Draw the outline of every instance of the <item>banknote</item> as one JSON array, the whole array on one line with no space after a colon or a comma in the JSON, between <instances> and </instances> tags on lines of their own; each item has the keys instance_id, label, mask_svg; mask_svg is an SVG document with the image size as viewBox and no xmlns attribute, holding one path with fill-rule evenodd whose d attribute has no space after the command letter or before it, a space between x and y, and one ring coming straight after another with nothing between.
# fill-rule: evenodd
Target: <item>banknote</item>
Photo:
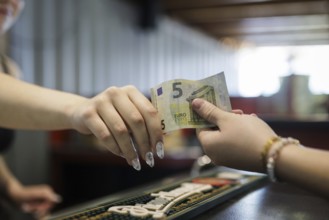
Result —
<instances>
[{"instance_id":1,"label":"banknote","mask_svg":"<svg viewBox=\"0 0 329 220\"><path fill-rule=\"evenodd\" d=\"M161 118L162 129L164 133L180 129L189 128L196 128L210 127L215 126L209 123L192 110L191 104L194 98L202 98L212 103L222 109L227 111L231 111L231 105L226 83L224 72L199 80L175 79L164 82L152 88L151 89L151 101L158 111Z\"/></svg>"}]
</instances>

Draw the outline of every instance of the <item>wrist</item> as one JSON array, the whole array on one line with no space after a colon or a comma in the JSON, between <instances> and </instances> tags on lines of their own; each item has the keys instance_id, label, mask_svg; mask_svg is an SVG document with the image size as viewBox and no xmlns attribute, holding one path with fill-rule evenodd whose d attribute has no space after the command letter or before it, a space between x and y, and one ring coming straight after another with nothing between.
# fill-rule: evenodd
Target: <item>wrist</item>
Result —
<instances>
[{"instance_id":1,"label":"wrist","mask_svg":"<svg viewBox=\"0 0 329 220\"><path fill-rule=\"evenodd\" d=\"M267 172L267 163L269 152L271 149L275 144L277 142L281 140L281 137L279 136L274 136L271 138L269 138L263 147L263 149L261 153L261 161L264 174L265 173Z\"/></svg>"},{"instance_id":2,"label":"wrist","mask_svg":"<svg viewBox=\"0 0 329 220\"><path fill-rule=\"evenodd\" d=\"M10 198L14 199L16 194L17 194L17 192L21 191L22 187L23 188L22 184L15 179L12 179L7 182L6 187L7 192L10 197Z\"/></svg>"},{"instance_id":3,"label":"wrist","mask_svg":"<svg viewBox=\"0 0 329 220\"><path fill-rule=\"evenodd\" d=\"M66 120L67 124L68 122L67 128L70 129L74 129L79 131L78 127L77 129L77 124L76 120L78 112L79 107L80 107L89 99L84 97L76 95L74 99L69 104L68 103L64 109L64 113Z\"/></svg>"},{"instance_id":4,"label":"wrist","mask_svg":"<svg viewBox=\"0 0 329 220\"><path fill-rule=\"evenodd\" d=\"M287 138L282 138L276 139L276 141L272 143L268 149L266 157L266 171L270 180L273 182L277 182L278 180L278 174L277 169L279 166L279 159L281 154L284 149L290 147L294 146L299 148L301 146L298 140L289 137Z\"/></svg>"},{"instance_id":5,"label":"wrist","mask_svg":"<svg viewBox=\"0 0 329 220\"><path fill-rule=\"evenodd\" d=\"M292 173L291 168L295 162L295 156L300 154L305 148L302 149L302 145L293 144L289 144L280 151L280 157L276 160L275 174L280 181L286 181L290 182L289 177ZM306 157L308 156L306 155L305 155Z\"/></svg>"}]
</instances>

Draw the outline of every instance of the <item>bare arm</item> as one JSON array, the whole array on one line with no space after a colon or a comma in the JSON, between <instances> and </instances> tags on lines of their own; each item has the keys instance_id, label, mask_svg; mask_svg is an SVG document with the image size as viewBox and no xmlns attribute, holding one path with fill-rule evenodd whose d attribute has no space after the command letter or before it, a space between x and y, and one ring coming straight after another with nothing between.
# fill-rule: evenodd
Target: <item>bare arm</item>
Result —
<instances>
[{"instance_id":1,"label":"bare arm","mask_svg":"<svg viewBox=\"0 0 329 220\"><path fill-rule=\"evenodd\" d=\"M86 99L80 96L49 89L41 87L18 80L4 74L0 74L0 104L1 108L0 121L0 125L6 127L20 129L45 129L49 130L62 129L73 129L73 128L68 119L74 105L86 101Z\"/></svg>"},{"instance_id":2,"label":"bare arm","mask_svg":"<svg viewBox=\"0 0 329 220\"><path fill-rule=\"evenodd\" d=\"M223 111L210 103L199 99L195 99L192 104L195 111L201 116L219 127L219 130L203 129L197 131L198 137L204 150L214 163L239 169L258 172L266 172L263 165L261 158L265 143L277 134L262 120L256 116L241 114L236 114ZM279 156L275 164L275 174L280 180L297 185L314 192L317 192L329 198L329 152L312 148L299 146L290 144L286 146L279 151Z\"/></svg>"},{"instance_id":3,"label":"bare arm","mask_svg":"<svg viewBox=\"0 0 329 220\"><path fill-rule=\"evenodd\" d=\"M11 173L7 167L5 162L1 154L0 157L0 178L1 194L5 193L7 187L10 182L15 183L16 185L17 181L15 177L14 179L14 177Z\"/></svg>"},{"instance_id":4,"label":"bare arm","mask_svg":"<svg viewBox=\"0 0 329 220\"><path fill-rule=\"evenodd\" d=\"M133 86L117 87L111 87L91 98L87 98L73 94L45 88L20 81L0 73L0 106L1 110L0 119L0 126L11 128L34 129L52 130L61 129L74 129L84 134L93 134L113 153L126 158L127 162L137 170L141 169L138 153L145 160L149 166L153 167L154 163L153 151L156 151L159 157L163 157L163 141L160 119L156 110L147 98Z\"/></svg>"},{"instance_id":5,"label":"bare arm","mask_svg":"<svg viewBox=\"0 0 329 220\"><path fill-rule=\"evenodd\" d=\"M276 170L276 175L284 181L292 183L300 186L307 189L324 195L329 198L329 152L312 148L304 147L302 148L294 145L290 145L282 149L279 156L277 163Z\"/></svg>"}]
</instances>

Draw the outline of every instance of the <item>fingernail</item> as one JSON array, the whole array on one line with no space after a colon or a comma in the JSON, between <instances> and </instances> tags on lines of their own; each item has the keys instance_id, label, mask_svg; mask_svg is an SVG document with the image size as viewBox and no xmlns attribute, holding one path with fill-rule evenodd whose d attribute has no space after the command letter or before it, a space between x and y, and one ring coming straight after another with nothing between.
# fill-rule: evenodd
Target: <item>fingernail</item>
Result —
<instances>
[{"instance_id":1,"label":"fingernail","mask_svg":"<svg viewBox=\"0 0 329 220\"><path fill-rule=\"evenodd\" d=\"M140 162L138 157L133 160L132 161L132 165L135 170L140 171L141 169L141 167Z\"/></svg>"},{"instance_id":2,"label":"fingernail","mask_svg":"<svg viewBox=\"0 0 329 220\"><path fill-rule=\"evenodd\" d=\"M158 157L162 159L164 158L164 146L163 141L162 143L161 141L156 144L156 149Z\"/></svg>"},{"instance_id":3,"label":"fingernail","mask_svg":"<svg viewBox=\"0 0 329 220\"><path fill-rule=\"evenodd\" d=\"M145 154L146 162L150 167L153 167L154 165L154 160L153 153L152 152L148 152Z\"/></svg>"}]
</instances>

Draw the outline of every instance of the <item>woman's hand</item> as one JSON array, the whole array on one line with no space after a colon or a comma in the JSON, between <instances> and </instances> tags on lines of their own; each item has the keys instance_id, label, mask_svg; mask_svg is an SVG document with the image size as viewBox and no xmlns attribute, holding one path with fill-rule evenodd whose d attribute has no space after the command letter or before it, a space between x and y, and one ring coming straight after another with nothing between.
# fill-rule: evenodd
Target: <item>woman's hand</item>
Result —
<instances>
[{"instance_id":1,"label":"woman's hand","mask_svg":"<svg viewBox=\"0 0 329 220\"><path fill-rule=\"evenodd\" d=\"M276 135L274 131L263 121L254 115L239 114L242 112L226 112L206 101L201 99L195 99L192 103L193 109L202 117L208 121L218 126L219 129L215 130L209 129L201 129L197 130L197 136L206 154L211 158L214 163L234 168L260 172L264 172L261 159L261 153L266 142L269 139Z\"/></svg>"},{"instance_id":2,"label":"woman's hand","mask_svg":"<svg viewBox=\"0 0 329 220\"><path fill-rule=\"evenodd\" d=\"M154 161L153 152L157 151L158 157L163 158L164 154L163 147L163 139L160 120L157 111L146 97L142 94L133 86L126 86L121 88L115 87L111 87L98 95L90 99L86 99L83 103L80 103L73 108L71 120L74 128L80 132L86 134L94 134L112 153L126 158L127 162L137 170L141 169L138 153L144 159L149 166L154 167Z\"/></svg>"}]
</instances>

